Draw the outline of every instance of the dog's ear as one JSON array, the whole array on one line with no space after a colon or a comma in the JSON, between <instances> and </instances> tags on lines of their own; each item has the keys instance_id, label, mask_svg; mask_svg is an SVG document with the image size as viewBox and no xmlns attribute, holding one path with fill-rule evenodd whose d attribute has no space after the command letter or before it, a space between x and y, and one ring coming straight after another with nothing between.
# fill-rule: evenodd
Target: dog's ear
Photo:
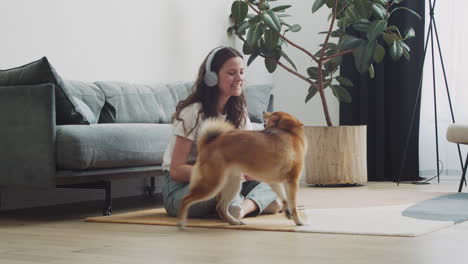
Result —
<instances>
[{"instance_id":1,"label":"dog's ear","mask_svg":"<svg viewBox=\"0 0 468 264\"><path fill-rule=\"evenodd\" d=\"M278 112L269 113L271 112L266 112L265 114L264 112L265 122L265 127L268 128L277 127L278 125L278 123L281 117L276 113Z\"/></svg>"},{"instance_id":2,"label":"dog's ear","mask_svg":"<svg viewBox=\"0 0 468 264\"><path fill-rule=\"evenodd\" d=\"M289 114L285 113L281 113L278 115L277 122L277 127L282 129L292 131L299 127L302 127L303 125L299 120Z\"/></svg>"},{"instance_id":3,"label":"dog's ear","mask_svg":"<svg viewBox=\"0 0 468 264\"><path fill-rule=\"evenodd\" d=\"M263 112L263 118L265 121L269 119L272 113L270 112Z\"/></svg>"}]
</instances>

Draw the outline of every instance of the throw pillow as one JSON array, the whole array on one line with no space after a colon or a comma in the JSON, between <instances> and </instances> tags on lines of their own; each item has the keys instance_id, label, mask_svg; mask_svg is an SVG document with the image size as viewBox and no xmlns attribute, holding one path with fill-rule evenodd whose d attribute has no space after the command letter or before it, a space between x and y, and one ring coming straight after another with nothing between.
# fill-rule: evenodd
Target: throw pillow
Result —
<instances>
[{"instance_id":1,"label":"throw pillow","mask_svg":"<svg viewBox=\"0 0 468 264\"><path fill-rule=\"evenodd\" d=\"M90 123L88 124L96 124L97 122L96 118L94 114L91 110L88 105L78 98L74 96L72 96L72 99L75 105L77 105L77 110L84 115L85 119Z\"/></svg>"},{"instance_id":2,"label":"throw pillow","mask_svg":"<svg viewBox=\"0 0 468 264\"><path fill-rule=\"evenodd\" d=\"M83 114L77 111L77 106L70 100L71 96L67 92L66 87L62 79L48 61L46 57L43 58L25 65L10 69L4 70L0 70L0 86L36 85L39 84L51 83L55 85L55 90L56 122L58 125L69 124L88 124L89 122L83 118Z\"/></svg>"},{"instance_id":3,"label":"throw pillow","mask_svg":"<svg viewBox=\"0 0 468 264\"><path fill-rule=\"evenodd\" d=\"M87 105L92 112L96 120L98 120L105 102L105 98L104 94L100 88L95 84L90 82L86 82L75 80L64 80L65 87L67 87L69 94L79 99ZM85 114L78 109L76 110L83 114Z\"/></svg>"},{"instance_id":4,"label":"throw pillow","mask_svg":"<svg viewBox=\"0 0 468 264\"><path fill-rule=\"evenodd\" d=\"M245 88L244 93L246 98L247 108L249 113L249 117L252 122L260 123L264 123L263 116L264 112L268 111L268 107L270 99L272 87L271 85L252 85Z\"/></svg>"}]
</instances>

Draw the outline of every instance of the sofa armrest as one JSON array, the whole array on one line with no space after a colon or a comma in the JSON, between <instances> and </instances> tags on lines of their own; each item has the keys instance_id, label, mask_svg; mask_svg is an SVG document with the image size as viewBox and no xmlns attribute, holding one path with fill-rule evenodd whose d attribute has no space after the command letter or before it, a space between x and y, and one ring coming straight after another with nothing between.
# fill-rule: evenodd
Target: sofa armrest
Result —
<instances>
[{"instance_id":1,"label":"sofa armrest","mask_svg":"<svg viewBox=\"0 0 468 264\"><path fill-rule=\"evenodd\" d=\"M39 85L5 86L0 86L0 122L1 126L0 133L0 186L24 186L47 187L55 186L55 96L53 84L43 84Z\"/></svg>"}]
</instances>

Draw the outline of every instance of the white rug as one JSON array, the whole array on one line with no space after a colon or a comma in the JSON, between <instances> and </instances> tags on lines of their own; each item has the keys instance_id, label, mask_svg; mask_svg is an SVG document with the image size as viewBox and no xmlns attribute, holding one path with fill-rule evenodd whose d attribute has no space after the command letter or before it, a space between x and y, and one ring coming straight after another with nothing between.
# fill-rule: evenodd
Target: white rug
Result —
<instances>
[{"instance_id":1,"label":"white rug","mask_svg":"<svg viewBox=\"0 0 468 264\"><path fill-rule=\"evenodd\" d=\"M438 221L424 220L407 217L401 214L407 208L411 206L411 205L386 206L382 207L354 208L313 209L307 209L306 214L309 218L309 226L297 227L303 232L329 233L344 234L370 235L385 236L392 236L413 237L432 232L456 224L452 221Z\"/></svg>"}]
</instances>

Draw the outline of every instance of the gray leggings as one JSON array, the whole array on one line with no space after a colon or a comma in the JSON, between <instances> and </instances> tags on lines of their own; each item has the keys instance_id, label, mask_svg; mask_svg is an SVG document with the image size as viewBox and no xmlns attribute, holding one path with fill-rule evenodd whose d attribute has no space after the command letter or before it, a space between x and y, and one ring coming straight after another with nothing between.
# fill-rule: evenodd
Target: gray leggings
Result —
<instances>
[{"instance_id":1,"label":"gray leggings","mask_svg":"<svg viewBox=\"0 0 468 264\"><path fill-rule=\"evenodd\" d=\"M277 199L277 196L268 184L256 181L245 181L242 185L240 194L235 199L232 203L241 204L244 199L248 198L255 202L260 209L251 214L258 215L270 204ZM177 216L181 203L183 197L188 193L189 185L187 182L178 182L172 180L168 171L164 171L164 181L162 190L164 207L170 216ZM216 201L214 197L213 199L202 201L192 205L189 210L188 217L193 218L198 218L216 215Z\"/></svg>"}]
</instances>

